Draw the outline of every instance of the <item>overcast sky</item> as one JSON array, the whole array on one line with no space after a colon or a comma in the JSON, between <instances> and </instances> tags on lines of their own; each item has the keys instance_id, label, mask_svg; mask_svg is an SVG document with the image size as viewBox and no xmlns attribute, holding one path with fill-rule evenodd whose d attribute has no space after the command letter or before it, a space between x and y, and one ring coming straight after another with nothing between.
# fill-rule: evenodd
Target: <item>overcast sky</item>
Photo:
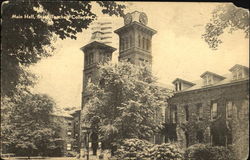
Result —
<instances>
[{"instance_id":1,"label":"overcast sky","mask_svg":"<svg viewBox=\"0 0 250 160\"><path fill-rule=\"evenodd\" d=\"M223 42L217 51L211 50L201 37L204 32L205 25L211 17L211 12L219 3L206 3L154 2L125 2L128 7L124 13L131 12L135 10L141 11L146 13L148 17L148 26L158 31L153 37L152 44L153 66L153 71L161 83L171 84L174 79L178 77L190 81L198 80L203 72L208 71L214 72L218 74L226 74L233 65L238 64L249 66L249 50L248 39L245 39L243 31L238 31L231 34L224 33L222 37ZM58 40L55 45L56 48L54 56L44 59L30 69L39 76L39 81L34 90L40 93L45 93L54 98L58 106L62 108L69 107L80 107L81 101L83 70L83 54L80 48L89 42L91 35L90 30L85 30L77 35L77 40ZM114 17L113 20L115 29L119 28L123 26L123 18ZM98 16L103 16L98 7L94 4L94 9ZM119 52L114 52L114 62ZM118 36L115 35L114 41L118 41Z\"/></svg>"}]
</instances>

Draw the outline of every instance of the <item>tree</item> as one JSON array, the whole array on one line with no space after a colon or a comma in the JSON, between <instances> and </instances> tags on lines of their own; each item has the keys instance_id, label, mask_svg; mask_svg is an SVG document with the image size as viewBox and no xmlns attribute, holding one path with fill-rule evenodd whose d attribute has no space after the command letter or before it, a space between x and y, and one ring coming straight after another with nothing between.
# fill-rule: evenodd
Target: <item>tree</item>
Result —
<instances>
[{"instance_id":1,"label":"tree","mask_svg":"<svg viewBox=\"0 0 250 160\"><path fill-rule=\"evenodd\" d=\"M92 21L95 20L96 16L92 9L92 4L95 3L99 4L102 8L102 12L106 14L119 16L123 16L123 10L125 6L111 1L98 1L94 2L88 1L50 1L52 2L44 1L5 1L2 6L2 26L1 35L3 40L1 45L2 49L1 60L1 91L2 95L12 96L23 72L22 66L28 66L36 63L44 57L52 56L53 47L53 43L56 37L63 39L67 38L76 39L76 34L87 28Z\"/></svg>"},{"instance_id":2,"label":"tree","mask_svg":"<svg viewBox=\"0 0 250 160\"><path fill-rule=\"evenodd\" d=\"M59 125L52 121L51 114L55 105L54 101L46 95L38 94L34 94L22 92L17 92L17 94L11 99L7 97L3 97L1 103L2 110L1 111L1 138L7 148L7 152L14 153L17 155L40 155L47 156L54 150L58 148L57 142L58 138L60 138L58 134L60 130Z\"/></svg>"},{"instance_id":3,"label":"tree","mask_svg":"<svg viewBox=\"0 0 250 160\"><path fill-rule=\"evenodd\" d=\"M220 37L224 32L227 29L229 29L229 33L231 33L236 30L241 30L245 32L245 37L248 38L249 36L249 11L245 9L237 7L232 4L227 4L223 5L219 5L212 13L212 15L211 22L207 23L205 28L205 32L202 36L206 43L208 43L209 47L213 49L217 49L220 43L221 45L222 41Z\"/></svg>"},{"instance_id":4,"label":"tree","mask_svg":"<svg viewBox=\"0 0 250 160\"><path fill-rule=\"evenodd\" d=\"M91 97L84 107L83 114L83 118L84 122L89 124L98 128L98 132L102 139L103 140L110 144L129 138L149 139L155 133L161 129L163 120L162 110L164 106L166 106L166 101L172 94L172 92L166 89L156 86L156 79L148 68L144 66L138 66L125 62L120 62L117 64L108 63L99 67L99 76L100 84L95 85L90 83L87 87L87 91L91 96ZM110 149L115 150L115 147Z\"/></svg>"}]
</instances>

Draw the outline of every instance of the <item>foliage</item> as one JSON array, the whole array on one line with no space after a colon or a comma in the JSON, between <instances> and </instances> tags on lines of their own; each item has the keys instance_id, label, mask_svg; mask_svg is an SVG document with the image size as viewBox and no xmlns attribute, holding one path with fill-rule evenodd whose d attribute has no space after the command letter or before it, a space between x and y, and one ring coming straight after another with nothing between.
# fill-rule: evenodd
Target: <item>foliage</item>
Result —
<instances>
[{"instance_id":1,"label":"foliage","mask_svg":"<svg viewBox=\"0 0 250 160\"><path fill-rule=\"evenodd\" d=\"M108 1L98 1L94 2L88 1L52 1L48 3L47 1L5 1L2 6L2 28L1 35L3 40L1 44L2 49L1 60L1 85L2 87L1 94L11 96L15 91L16 86L20 81L20 77L23 75L22 66L27 66L36 63L44 57L47 57L52 55L54 41L56 37L63 39L67 38L76 39L76 34L87 28L92 21L97 17L92 8L93 3L99 4L102 8L102 12L106 14L119 16L123 16L123 10L125 6L116 2Z\"/></svg>"},{"instance_id":2,"label":"foliage","mask_svg":"<svg viewBox=\"0 0 250 160\"><path fill-rule=\"evenodd\" d=\"M159 145L154 145L149 151L150 159L153 160L169 160L178 159L182 159L182 153L180 149L177 144L164 143Z\"/></svg>"},{"instance_id":3,"label":"foliage","mask_svg":"<svg viewBox=\"0 0 250 160\"><path fill-rule=\"evenodd\" d=\"M231 4L224 4L226 5L221 5L216 8L213 12L212 15L211 22L207 23L206 27L205 28L205 32L202 36L206 43L208 43L209 47L213 49L217 49L220 43L221 45L222 41L220 37L224 32L227 29L229 29L229 33L231 33L236 30L241 30L245 32L245 37L248 38L249 34L249 11L245 9L241 8L239 8Z\"/></svg>"},{"instance_id":4,"label":"foliage","mask_svg":"<svg viewBox=\"0 0 250 160\"><path fill-rule=\"evenodd\" d=\"M187 160L236 160L236 158L232 152L228 149L226 147L220 146L214 146L202 144L196 144L191 146L185 151L184 156L184 158Z\"/></svg>"},{"instance_id":5,"label":"foliage","mask_svg":"<svg viewBox=\"0 0 250 160\"><path fill-rule=\"evenodd\" d=\"M167 104L166 100L173 94L170 91L159 87L155 85L155 79L148 68L144 66L137 66L126 62L122 62L118 64L107 63L99 67L99 76L98 76L102 83L100 85L90 84L87 87L87 91L91 96L90 100L85 104L83 120L88 123L92 124L92 126L98 126L100 134L104 140L107 140L111 142L117 142L126 138L131 138L148 139L156 132L160 130L162 126L161 123L163 121L162 117L162 108ZM99 119L99 123L93 123L94 117ZM95 122L98 122L96 119Z\"/></svg>"},{"instance_id":6,"label":"foliage","mask_svg":"<svg viewBox=\"0 0 250 160\"><path fill-rule=\"evenodd\" d=\"M118 148L116 152L116 157L119 159L123 159L125 160L131 158L136 158L141 159L145 157L149 157L149 149L154 145L145 140L135 139L126 139L122 141L122 142Z\"/></svg>"},{"instance_id":7,"label":"foliage","mask_svg":"<svg viewBox=\"0 0 250 160\"><path fill-rule=\"evenodd\" d=\"M182 153L178 146L175 144L165 143L158 145L156 145L152 144L145 140L133 139L128 139L124 140L118 149L116 153L116 157L119 159L125 159L123 160L130 159L136 159L140 160L144 159L159 160L165 160L182 159Z\"/></svg>"},{"instance_id":8,"label":"foliage","mask_svg":"<svg viewBox=\"0 0 250 160\"><path fill-rule=\"evenodd\" d=\"M33 94L25 92L17 92L17 94L11 99L7 97L2 97L1 106L3 109L1 113L1 138L7 147L9 152L14 153L17 155L48 155L54 150L58 149L58 144L57 140L59 140L59 129L58 124L52 122L50 116L53 110L55 103L51 98L46 95L38 94Z\"/></svg>"}]
</instances>

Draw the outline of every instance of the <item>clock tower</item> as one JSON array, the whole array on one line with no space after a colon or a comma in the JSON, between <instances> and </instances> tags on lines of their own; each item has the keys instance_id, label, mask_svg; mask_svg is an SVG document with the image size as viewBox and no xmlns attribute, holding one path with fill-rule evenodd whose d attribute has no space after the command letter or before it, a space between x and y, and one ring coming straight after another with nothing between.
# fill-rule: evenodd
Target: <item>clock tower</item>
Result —
<instances>
[{"instance_id":1,"label":"clock tower","mask_svg":"<svg viewBox=\"0 0 250 160\"><path fill-rule=\"evenodd\" d=\"M136 65L141 65L142 63L146 63L152 66L152 37L156 32L155 30L147 26L148 19L146 14L142 12L135 11L131 13L127 13L124 17L124 26L114 31L119 37L119 61L123 60L124 61L128 61Z\"/></svg>"}]
</instances>

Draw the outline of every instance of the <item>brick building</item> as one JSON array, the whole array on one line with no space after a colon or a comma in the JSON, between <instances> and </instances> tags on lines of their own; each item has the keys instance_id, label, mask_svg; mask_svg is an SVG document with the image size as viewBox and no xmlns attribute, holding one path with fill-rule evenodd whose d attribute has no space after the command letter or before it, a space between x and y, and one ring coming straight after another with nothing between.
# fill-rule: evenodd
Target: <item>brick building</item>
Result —
<instances>
[{"instance_id":1,"label":"brick building","mask_svg":"<svg viewBox=\"0 0 250 160\"><path fill-rule=\"evenodd\" d=\"M208 71L202 74L200 80L193 82L189 82L185 80L178 78L173 81L176 93L168 102L169 107L167 107L166 114L166 133L165 131L166 141L178 141L181 145L184 148L197 143L209 143L213 145L224 146L233 146L234 150L239 154L238 157L244 157L248 153L249 119L249 68L237 64L230 69L230 73L222 76Z\"/></svg>"},{"instance_id":2,"label":"brick building","mask_svg":"<svg viewBox=\"0 0 250 160\"><path fill-rule=\"evenodd\" d=\"M60 131L59 133L60 139L58 142L61 149L56 153L53 155L62 156L68 156L73 153L71 152L76 152L75 148L73 148L73 146L76 141L76 140L74 137L74 119L71 115L65 114L55 114L51 116L52 120L59 124L60 124Z\"/></svg>"}]
</instances>

